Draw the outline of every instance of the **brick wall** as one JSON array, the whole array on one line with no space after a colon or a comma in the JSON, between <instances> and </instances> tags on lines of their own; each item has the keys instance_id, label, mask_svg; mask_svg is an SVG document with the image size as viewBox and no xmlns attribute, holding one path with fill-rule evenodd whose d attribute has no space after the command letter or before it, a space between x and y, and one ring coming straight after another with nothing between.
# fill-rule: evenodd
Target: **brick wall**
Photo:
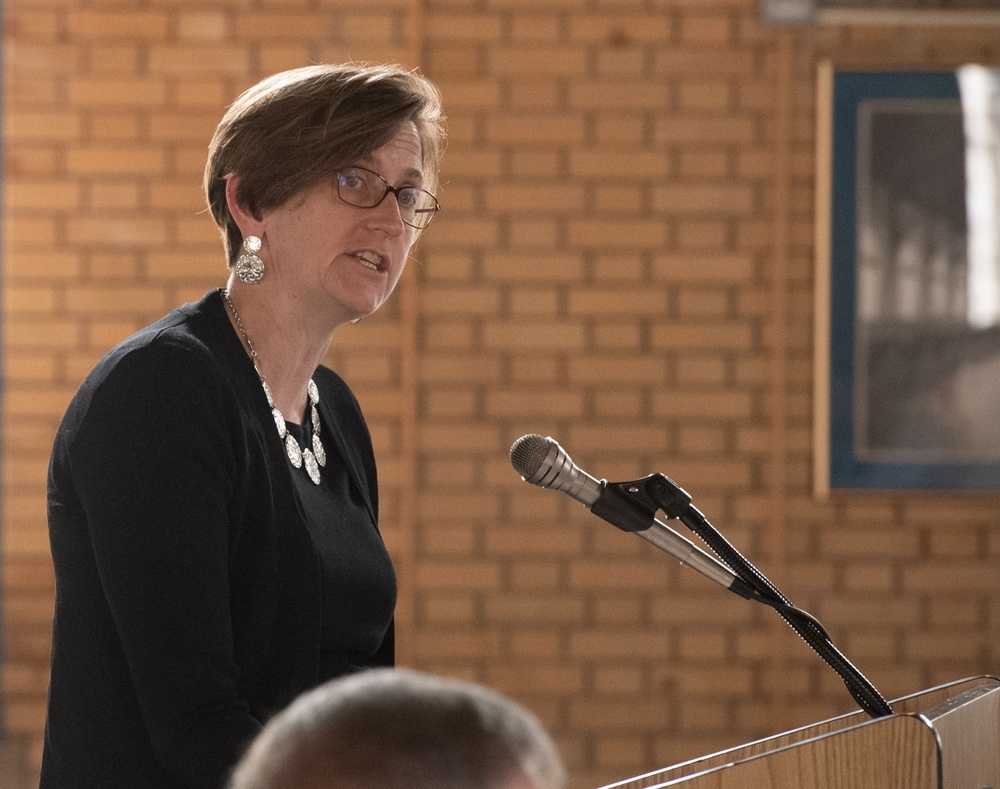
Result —
<instances>
[{"instance_id":1,"label":"brick wall","mask_svg":"<svg viewBox=\"0 0 1000 789\"><path fill-rule=\"evenodd\" d=\"M506 450L524 432L551 434L599 478L626 479L663 470L695 495L695 504L797 602L819 616L852 659L888 695L902 695L940 682L997 670L1000 536L994 495L839 494L819 503L809 496L815 63L830 54L841 64L904 67L996 60L995 29L774 28L761 25L754 0L249 0L7 0L4 6L3 602L5 650L2 678L8 737L40 757L53 589L44 519L45 466L57 420L83 375L109 346L170 308L222 283L225 272L218 238L202 207L199 185L208 135L229 100L266 73L315 61L352 58L417 64L442 87L450 121L441 195L445 210L420 245L395 298L377 317L337 333L332 362L356 388L375 435L385 498L383 526L400 572L400 663L489 683L534 708L557 736L578 787L593 787L853 708L837 678L770 612L728 595L638 540L598 521L564 496L524 485L510 467Z\"/></svg>"}]
</instances>

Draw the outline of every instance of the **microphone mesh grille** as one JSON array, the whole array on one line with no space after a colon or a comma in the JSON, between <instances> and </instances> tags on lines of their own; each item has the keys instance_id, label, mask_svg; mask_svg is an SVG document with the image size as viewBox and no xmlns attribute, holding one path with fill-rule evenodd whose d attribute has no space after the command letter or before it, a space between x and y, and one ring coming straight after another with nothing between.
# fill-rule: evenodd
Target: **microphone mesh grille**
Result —
<instances>
[{"instance_id":1,"label":"microphone mesh grille","mask_svg":"<svg viewBox=\"0 0 1000 789\"><path fill-rule=\"evenodd\" d=\"M541 466L549 451L549 440L537 434L528 434L516 440L511 447L510 452L511 462L515 470L524 478L529 478L535 474Z\"/></svg>"}]
</instances>

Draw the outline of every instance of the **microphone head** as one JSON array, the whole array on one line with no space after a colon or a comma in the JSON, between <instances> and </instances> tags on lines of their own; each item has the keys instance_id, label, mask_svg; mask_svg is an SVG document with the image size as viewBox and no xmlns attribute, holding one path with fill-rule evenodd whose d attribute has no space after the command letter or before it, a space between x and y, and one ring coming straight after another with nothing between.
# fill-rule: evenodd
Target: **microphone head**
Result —
<instances>
[{"instance_id":1,"label":"microphone head","mask_svg":"<svg viewBox=\"0 0 1000 789\"><path fill-rule=\"evenodd\" d=\"M596 501L602 490L602 484L588 474L577 467L566 452L554 439L534 434L528 434L515 441L510 451L512 465L525 481L541 487L552 488L562 491L589 507Z\"/></svg>"},{"instance_id":2,"label":"microphone head","mask_svg":"<svg viewBox=\"0 0 1000 789\"><path fill-rule=\"evenodd\" d=\"M515 470L525 479L529 479L537 473L549 453L552 439L543 437L537 434L527 434L516 440L511 446L510 455L511 462Z\"/></svg>"}]
</instances>

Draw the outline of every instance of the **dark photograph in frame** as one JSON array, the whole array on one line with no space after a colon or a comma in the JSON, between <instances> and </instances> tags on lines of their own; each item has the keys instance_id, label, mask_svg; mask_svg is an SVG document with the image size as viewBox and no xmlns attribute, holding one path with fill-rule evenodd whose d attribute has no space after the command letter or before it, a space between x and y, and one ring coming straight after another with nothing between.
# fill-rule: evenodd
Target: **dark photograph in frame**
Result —
<instances>
[{"instance_id":1,"label":"dark photograph in frame","mask_svg":"<svg viewBox=\"0 0 1000 789\"><path fill-rule=\"evenodd\" d=\"M829 168L818 180L817 269L817 338L816 491L821 494L837 488L919 489L1000 489L1000 269L996 243L981 236L996 231L997 141L984 117L978 134L966 74L964 102L958 72L835 71L827 64L820 96L828 108L820 123L820 158ZM988 73L979 90L988 117L997 78ZM972 222L977 212L990 220L977 226Z\"/></svg>"}]
</instances>

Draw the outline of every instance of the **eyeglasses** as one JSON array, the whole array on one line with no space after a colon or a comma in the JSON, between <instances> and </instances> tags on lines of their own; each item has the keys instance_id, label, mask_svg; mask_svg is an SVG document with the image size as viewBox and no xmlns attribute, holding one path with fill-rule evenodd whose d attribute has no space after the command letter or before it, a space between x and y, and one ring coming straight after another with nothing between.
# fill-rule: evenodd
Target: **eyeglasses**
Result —
<instances>
[{"instance_id":1,"label":"eyeglasses","mask_svg":"<svg viewBox=\"0 0 1000 789\"><path fill-rule=\"evenodd\" d=\"M424 189L409 186L393 187L383 178L373 171L359 167L348 167L336 172L338 195L342 201L350 205L362 208L373 208L379 205L390 192L395 196L402 221L408 225L417 229L423 229L428 226L440 207L436 197Z\"/></svg>"}]
</instances>

